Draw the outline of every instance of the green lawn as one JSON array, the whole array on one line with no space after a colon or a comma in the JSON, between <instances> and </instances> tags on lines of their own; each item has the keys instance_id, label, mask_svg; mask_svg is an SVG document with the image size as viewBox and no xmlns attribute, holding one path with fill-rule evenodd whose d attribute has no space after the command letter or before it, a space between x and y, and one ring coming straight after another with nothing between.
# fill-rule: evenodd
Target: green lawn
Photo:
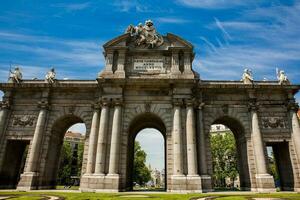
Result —
<instances>
[{"instance_id":1,"label":"green lawn","mask_svg":"<svg viewBox=\"0 0 300 200\"><path fill-rule=\"evenodd\" d=\"M156 200L162 200L166 199L171 200L190 200L190 199L194 200L198 197L216 197L216 200L248 200L254 197L262 197L266 198L268 197L289 199L292 200L300 200L300 193L283 193L261 194L243 194L239 193L235 194L217 193L208 194L210 193L202 194L180 194L158 193L133 193L135 192L129 193L91 193L59 192L55 191L47 192L8 192L0 191L0 196L11 196L10 200L11 199L31 200L40 199L48 199L44 197L51 196L55 196L62 197L69 200L77 199L88 200L143 200L147 199Z\"/></svg>"}]
</instances>

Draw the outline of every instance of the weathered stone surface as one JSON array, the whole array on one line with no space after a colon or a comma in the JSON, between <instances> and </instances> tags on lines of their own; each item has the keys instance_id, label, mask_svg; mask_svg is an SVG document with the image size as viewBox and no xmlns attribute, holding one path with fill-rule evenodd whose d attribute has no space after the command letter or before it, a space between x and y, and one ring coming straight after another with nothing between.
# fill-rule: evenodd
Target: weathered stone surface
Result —
<instances>
[{"instance_id":1,"label":"weathered stone surface","mask_svg":"<svg viewBox=\"0 0 300 200\"><path fill-rule=\"evenodd\" d=\"M257 191L274 191L274 183L267 171L266 145L273 146L279 163L283 182L283 189L300 191L300 141L299 123L296 118L294 95L300 89L299 85L278 84L278 82L261 82L251 81L251 84L245 84L241 81L208 81L199 79L199 75L192 70L193 46L188 42L173 34L162 35L163 43L147 49L144 45L134 45L131 33L126 33L104 44L105 67L95 80L56 80L50 84L44 80L23 80L19 83L0 83L0 89L5 92L0 112L0 187L17 187L21 190L54 188L60 152L64 131L75 123L85 123L87 130L83 159L81 183L80 187L82 191L124 191L132 188L133 145L136 134L143 128L157 128L165 137L166 173L166 190L178 192L207 192L212 190L212 163L209 132L211 124L221 123L229 127L235 135L238 152L239 171L242 189ZM29 144L28 153L25 165L25 171L17 183L17 178L22 148ZM15 162L11 161L10 156L14 156Z\"/></svg>"}]
</instances>

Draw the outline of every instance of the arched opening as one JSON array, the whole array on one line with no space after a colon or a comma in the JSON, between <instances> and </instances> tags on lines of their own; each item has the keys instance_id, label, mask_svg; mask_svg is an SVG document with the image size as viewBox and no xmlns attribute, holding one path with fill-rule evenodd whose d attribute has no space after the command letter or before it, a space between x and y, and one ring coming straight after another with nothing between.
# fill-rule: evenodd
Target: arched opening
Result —
<instances>
[{"instance_id":1,"label":"arched opening","mask_svg":"<svg viewBox=\"0 0 300 200\"><path fill-rule=\"evenodd\" d=\"M78 189L81 174L81 170L83 155L83 150L85 138L86 127L83 121L79 117L72 115L68 115L57 120L54 124L51 133L49 144L49 148L47 153L46 164L46 168L44 176L44 180L47 182L46 185L51 188L64 189Z\"/></svg>"},{"instance_id":2,"label":"arched opening","mask_svg":"<svg viewBox=\"0 0 300 200\"><path fill-rule=\"evenodd\" d=\"M4 100L3 99L4 93L1 89L0 91L0 101Z\"/></svg>"},{"instance_id":3,"label":"arched opening","mask_svg":"<svg viewBox=\"0 0 300 200\"><path fill-rule=\"evenodd\" d=\"M167 187L167 183L166 174L167 174L166 167L166 129L164 124L160 118L155 115L150 113L146 113L139 116L135 118L131 124L129 129L127 167L127 190L142 190L151 191L156 190L161 191L165 191ZM146 160L146 167L151 170L150 175L150 180L146 181L145 185L141 185L136 181L138 177L144 176L141 174L136 174L133 172L139 173L139 170L134 170L138 168L140 163L134 163L138 160L135 157L139 155L134 152L138 150L137 145L138 145L149 155L148 160Z\"/></svg>"},{"instance_id":4,"label":"arched opening","mask_svg":"<svg viewBox=\"0 0 300 200\"><path fill-rule=\"evenodd\" d=\"M249 170L248 164L247 147L244 128L238 120L231 118L226 116L216 119L211 126L210 135L210 144L212 160L212 170L213 186L215 190L250 190L251 186Z\"/></svg>"},{"instance_id":5,"label":"arched opening","mask_svg":"<svg viewBox=\"0 0 300 200\"><path fill-rule=\"evenodd\" d=\"M273 176L274 180L275 186L278 190L285 191L293 191L294 189L294 180L293 169L291 161L289 147L290 149L289 144L286 140L282 142L270 142L266 143L267 148L268 166L269 173Z\"/></svg>"}]
</instances>

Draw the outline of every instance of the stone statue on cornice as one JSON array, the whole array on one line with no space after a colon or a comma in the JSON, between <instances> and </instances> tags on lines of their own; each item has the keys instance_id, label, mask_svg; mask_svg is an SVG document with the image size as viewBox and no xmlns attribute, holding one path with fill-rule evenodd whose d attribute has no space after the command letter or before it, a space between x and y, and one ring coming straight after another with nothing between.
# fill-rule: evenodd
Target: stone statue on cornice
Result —
<instances>
[{"instance_id":1,"label":"stone statue on cornice","mask_svg":"<svg viewBox=\"0 0 300 200\"><path fill-rule=\"evenodd\" d=\"M131 37L134 39L136 47L137 46L143 46L149 48L154 48L159 46L163 44L163 37L158 33L157 32L152 21L150 20L146 20L145 25L144 25L141 23L138 24L138 26L129 25L126 30L125 33L130 33Z\"/></svg>"}]
</instances>

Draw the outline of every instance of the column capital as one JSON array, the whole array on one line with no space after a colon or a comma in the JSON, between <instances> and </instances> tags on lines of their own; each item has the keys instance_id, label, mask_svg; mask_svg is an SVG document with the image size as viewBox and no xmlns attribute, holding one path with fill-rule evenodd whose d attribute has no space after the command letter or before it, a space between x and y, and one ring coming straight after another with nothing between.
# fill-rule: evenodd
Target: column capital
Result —
<instances>
[{"instance_id":1,"label":"column capital","mask_svg":"<svg viewBox=\"0 0 300 200\"><path fill-rule=\"evenodd\" d=\"M193 99L185 99L186 108L187 107L194 107L196 105L196 101Z\"/></svg>"},{"instance_id":2,"label":"column capital","mask_svg":"<svg viewBox=\"0 0 300 200\"><path fill-rule=\"evenodd\" d=\"M183 100L178 98L172 100L174 101L172 102L174 107L181 107L183 104Z\"/></svg>"},{"instance_id":3,"label":"column capital","mask_svg":"<svg viewBox=\"0 0 300 200\"><path fill-rule=\"evenodd\" d=\"M101 103L99 102L95 102L91 105L92 109L97 110L99 110L101 106Z\"/></svg>"},{"instance_id":4,"label":"column capital","mask_svg":"<svg viewBox=\"0 0 300 200\"><path fill-rule=\"evenodd\" d=\"M123 104L123 99L119 98L114 98L116 99L112 99L112 104L115 106L122 106Z\"/></svg>"},{"instance_id":5,"label":"column capital","mask_svg":"<svg viewBox=\"0 0 300 200\"><path fill-rule=\"evenodd\" d=\"M41 109L45 109L46 110L50 109L49 102L45 100L42 100L38 102L38 107Z\"/></svg>"},{"instance_id":6,"label":"column capital","mask_svg":"<svg viewBox=\"0 0 300 200\"><path fill-rule=\"evenodd\" d=\"M260 104L255 100L250 100L248 103L248 110L251 111L257 112L259 110L259 106Z\"/></svg>"},{"instance_id":7,"label":"column capital","mask_svg":"<svg viewBox=\"0 0 300 200\"><path fill-rule=\"evenodd\" d=\"M197 106L197 107L199 110L203 110L205 105L205 103L203 102L199 102Z\"/></svg>"},{"instance_id":8,"label":"column capital","mask_svg":"<svg viewBox=\"0 0 300 200\"><path fill-rule=\"evenodd\" d=\"M0 101L0 110L3 109L9 109L11 105L10 106L10 102L6 100L7 101L3 100L5 101Z\"/></svg>"},{"instance_id":9,"label":"column capital","mask_svg":"<svg viewBox=\"0 0 300 200\"><path fill-rule=\"evenodd\" d=\"M299 108L299 104L297 102L293 101L289 101L286 106L288 107L286 108L290 111L294 112L298 112Z\"/></svg>"}]
</instances>

